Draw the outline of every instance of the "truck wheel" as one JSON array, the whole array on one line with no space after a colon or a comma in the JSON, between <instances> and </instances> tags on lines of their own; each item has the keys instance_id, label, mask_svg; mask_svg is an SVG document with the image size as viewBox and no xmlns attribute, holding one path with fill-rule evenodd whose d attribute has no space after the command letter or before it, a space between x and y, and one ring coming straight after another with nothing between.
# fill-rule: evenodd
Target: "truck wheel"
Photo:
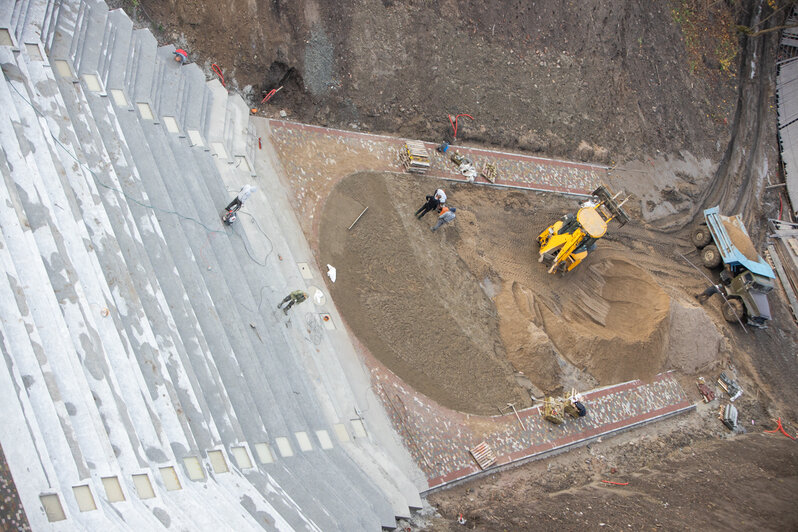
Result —
<instances>
[{"instance_id":1,"label":"truck wheel","mask_svg":"<svg viewBox=\"0 0 798 532\"><path fill-rule=\"evenodd\" d=\"M718 249L714 244L710 244L703 248L701 252L701 256L703 265L708 268L714 268L721 264L721 256Z\"/></svg>"},{"instance_id":2,"label":"truck wheel","mask_svg":"<svg viewBox=\"0 0 798 532\"><path fill-rule=\"evenodd\" d=\"M692 242L696 248L701 249L703 248L711 242L712 238L708 228L708 226L702 224L698 226L693 230L691 238Z\"/></svg>"},{"instance_id":3,"label":"truck wheel","mask_svg":"<svg viewBox=\"0 0 798 532\"><path fill-rule=\"evenodd\" d=\"M732 323L736 323L738 320L743 321L743 307L742 302L738 299L729 299L728 304L724 303L722 307L722 312L723 316L726 321Z\"/></svg>"}]
</instances>

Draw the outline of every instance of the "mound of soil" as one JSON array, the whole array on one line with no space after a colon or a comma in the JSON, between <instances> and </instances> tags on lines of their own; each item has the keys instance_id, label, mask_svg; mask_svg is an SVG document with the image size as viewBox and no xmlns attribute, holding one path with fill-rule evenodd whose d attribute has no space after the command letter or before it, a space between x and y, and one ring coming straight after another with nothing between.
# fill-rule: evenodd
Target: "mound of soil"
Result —
<instances>
[{"instance_id":1,"label":"mound of soil","mask_svg":"<svg viewBox=\"0 0 798 532\"><path fill-rule=\"evenodd\" d=\"M594 256L591 264L581 266L580 275L570 276L571 284L557 296L555 305L542 306L545 329L561 353L573 364L588 371L604 385L639 378L651 378L663 368L667 356L663 347L667 341L670 298L648 273L623 259L611 259Z\"/></svg>"},{"instance_id":2,"label":"mound of soil","mask_svg":"<svg viewBox=\"0 0 798 532\"><path fill-rule=\"evenodd\" d=\"M425 196L415 179L370 173L361 173L349 177L337 185L325 204L320 225L320 260L337 268L337 281L329 287L334 300L354 333L378 359L412 386L447 407L470 413L496 414L496 406L511 402L525 406L530 404L529 395L516 383L499 335L495 307L453 248L447 226L435 234L429 229L436 219L432 214L420 221L412 215ZM351 230L347 229L366 205L370 209ZM435 186L425 182L425 188L433 190Z\"/></svg>"},{"instance_id":3,"label":"mound of soil","mask_svg":"<svg viewBox=\"0 0 798 532\"><path fill-rule=\"evenodd\" d=\"M739 221L735 218L731 219L725 219L721 221L735 247L748 259L754 261L759 261L759 256L750 238L739 226Z\"/></svg>"},{"instance_id":4,"label":"mound of soil","mask_svg":"<svg viewBox=\"0 0 798 532\"><path fill-rule=\"evenodd\" d=\"M719 359L720 352L725 349L723 337L704 310L699 307L687 307L672 300L670 312L670 328L668 336L667 355L667 364L669 369L675 369L687 374L693 374L700 370L704 370Z\"/></svg>"}]
</instances>

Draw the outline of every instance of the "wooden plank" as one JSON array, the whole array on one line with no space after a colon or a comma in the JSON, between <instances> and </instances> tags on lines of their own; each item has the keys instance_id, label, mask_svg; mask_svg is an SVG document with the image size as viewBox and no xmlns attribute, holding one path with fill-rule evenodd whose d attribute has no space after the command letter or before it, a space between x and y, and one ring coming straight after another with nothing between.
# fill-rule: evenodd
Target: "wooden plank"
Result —
<instances>
[{"instance_id":1,"label":"wooden plank","mask_svg":"<svg viewBox=\"0 0 798 532\"><path fill-rule=\"evenodd\" d=\"M469 450L472 455L482 471L493 464L496 460L495 455L491 447L483 441L475 447Z\"/></svg>"}]
</instances>

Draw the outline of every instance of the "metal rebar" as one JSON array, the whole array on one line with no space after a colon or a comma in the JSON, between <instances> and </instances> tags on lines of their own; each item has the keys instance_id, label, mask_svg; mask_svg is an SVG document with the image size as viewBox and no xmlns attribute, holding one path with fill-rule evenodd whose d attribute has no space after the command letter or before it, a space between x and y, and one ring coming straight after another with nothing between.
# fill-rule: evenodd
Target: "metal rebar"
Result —
<instances>
[{"instance_id":1,"label":"metal rebar","mask_svg":"<svg viewBox=\"0 0 798 532\"><path fill-rule=\"evenodd\" d=\"M348 230L352 230L351 229L359 220L367 210L368 209L368 205L360 214L354 222L349 226Z\"/></svg>"}]
</instances>

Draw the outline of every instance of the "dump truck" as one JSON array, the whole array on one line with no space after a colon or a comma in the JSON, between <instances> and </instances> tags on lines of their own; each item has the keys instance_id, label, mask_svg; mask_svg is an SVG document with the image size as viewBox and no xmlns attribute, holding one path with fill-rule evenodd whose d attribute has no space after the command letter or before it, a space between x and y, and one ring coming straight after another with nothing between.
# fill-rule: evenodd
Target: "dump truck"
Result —
<instances>
[{"instance_id":1,"label":"dump truck","mask_svg":"<svg viewBox=\"0 0 798 532\"><path fill-rule=\"evenodd\" d=\"M719 206L704 210L704 221L693 230L692 242L699 249L703 265L711 270L721 266L720 279L725 289L727 302L722 309L724 318L729 322L741 321L751 326L764 328L771 316L767 295L774 287L775 276L771 267L757 252L739 215L733 216L724 216L719 213Z\"/></svg>"},{"instance_id":2,"label":"dump truck","mask_svg":"<svg viewBox=\"0 0 798 532\"><path fill-rule=\"evenodd\" d=\"M628 196L620 202L618 199L622 193L614 195L606 185L601 185L594 191L589 199L581 203L577 214L568 214L542 231L537 238L539 246L539 262L550 264L548 272L553 273L560 270L564 273L572 270L586 258L589 253L595 249L597 241L605 235L610 221L614 219L622 226L629 222L629 217L622 206L628 200Z\"/></svg>"}]
</instances>

